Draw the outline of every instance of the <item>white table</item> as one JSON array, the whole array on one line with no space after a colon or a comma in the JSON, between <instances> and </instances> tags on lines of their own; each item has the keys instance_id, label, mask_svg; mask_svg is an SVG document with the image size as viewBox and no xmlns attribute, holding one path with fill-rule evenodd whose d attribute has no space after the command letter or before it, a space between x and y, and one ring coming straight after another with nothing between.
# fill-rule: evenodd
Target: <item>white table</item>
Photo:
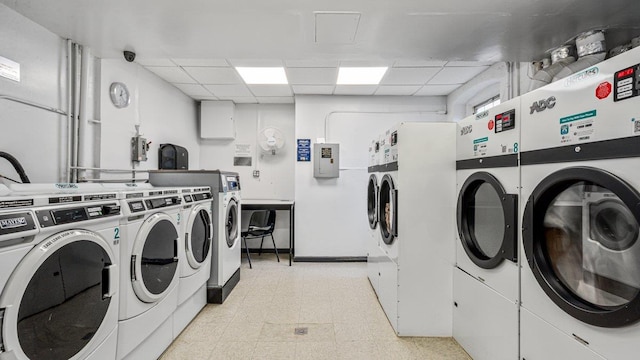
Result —
<instances>
[{"instance_id":1,"label":"white table","mask_svg":"<svg viewBox=\"0 0 640 360\"><path fill-rule=\"evenodd\" d=\"M294 248L295 240L294 231L295 209L295 202L291 200L267 199L248 199L242 198L241 203L241 210L282 210L289 211L290 218L289 243L289 265L291 266L295 250Z\"/></svg>"}]
</instances>

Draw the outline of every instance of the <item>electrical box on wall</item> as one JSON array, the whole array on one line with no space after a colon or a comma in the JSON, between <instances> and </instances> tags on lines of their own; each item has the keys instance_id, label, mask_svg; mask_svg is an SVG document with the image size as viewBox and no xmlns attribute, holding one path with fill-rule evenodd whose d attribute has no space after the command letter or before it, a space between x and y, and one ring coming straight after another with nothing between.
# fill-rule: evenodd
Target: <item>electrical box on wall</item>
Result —
<instances>
[{"instance_id":1,"label":"electrical box on wall","mask_svg":"<svg viewBox=\"0 0 640 360\"><path fill-rule=\"evenodd\" d=\"M314 177L319 178L335 178L339 177L339 144L316 143L314 146L314 154L313 158L314 166Z\"/></svg>"},{"instance_id":2,"label":"electrical box on wall","mask_svg":"<svg viewBox=\"0 0 640 360\"><path fill-rule=\"evenodd\" d=\"M203 139L235 139L236 133L234 117L235 106L232 101L202 101L200 105L200 137Z\"/></svg>"}]
</instances>

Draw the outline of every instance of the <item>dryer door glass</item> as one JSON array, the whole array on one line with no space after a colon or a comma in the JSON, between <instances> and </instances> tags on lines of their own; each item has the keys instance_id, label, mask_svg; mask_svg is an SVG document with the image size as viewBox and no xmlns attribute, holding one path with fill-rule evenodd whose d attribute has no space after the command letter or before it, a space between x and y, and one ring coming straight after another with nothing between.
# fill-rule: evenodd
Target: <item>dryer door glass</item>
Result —
<instances>
[{"instance_id":1,"label":"dryer door glass","mask_svg":"<svg viewBox=\"0 0 640 360\"><path fill-rule=\"evenodd\" d=\"M634 246L638 239L639 231L638 224L629 209L618 197L605 188L585 182L579 182L569 187L556 196L544 212L544 248L555 273L565 286L581 299L602 307L616 307L629 303L640 291L640 247Z\"/></svg>"},{"instance_id":2,"label":"dryer door glass","mask_svg":"<svg viewBox=\"0 0 640 360\"><path fill-rule=\"evenodd\" d=\"M382 179L379 189L378 206L378 214L380 233L384 242L389 245L395 241L395 237L398 235L397 230L397 193L391 176L385 175Z\"/></svg>"},{"instance_id":3,"label":"dryer door glass","mask_svg":"<svg viewBox=\"0 0 640 360\"><path fill-rule=\"evenodd\" d=\"M470 231L470 237L477 249L489 258L495 257L500 252L505 231L505 220L503 214L504 213L500 197L494 188L487 183L481 183L480 185L471 189L466 195L468 199L463 210L464 214L464 218Z\"/></svg>"},{"instance_id":4,"label":"dryer door glass","mask_svg":"<svg viewBox=\"0 0 640 360\"><path fill-rule=\"evenodd\" d=\"M191 238L189 239L191 252L194 258L198 263L202 263L206 258L211 245L211 220L209 214L206 210L200 210L195 218L190 232Z\"/></svg>"},{"instance_id":5,"label":"dryer door glass","mask_svg":"<svg viewBox=\"0 0 640 360\"><path fill-rule=\"evenodd\" d=\"M176 247L178 236L175 226L169 220L159 220L151 229L145 240L142 252L141 265L141 271L143 283L146 289L151 293L155 295L161 294L168 288L172 281L176 272L178 263Z\"/></svg>"},{"instance_id":6,"label":"dryer door glass","mask_svg":"<svg viewBox=\"0 0 640 360\"><path fill-rule=\"evenodd\" d=\"M640 195L637 190L620 178L610 173L591 168L567 168L550 175L535 188L525 208L523 219L523 244L528 264L541 287L552 300L565 311L579 320L593 325L607 327L621 327L640 320L640 206Z\"/></svg>"},{"instance_id":7,"label":"dryer door glass","mask_svg":"<svg viewBox=\"0 0 640 360\"><path fill-rule=\"evenodd\" d=\"M112 298L106 296L109 281L107 267L111 265L112 261L102 247L94 242L83 240L67 244L56 250L44 260L28 283L19 305L17 329L18 340L23 351L29 359L45 359L50 360L71 358L83 349L89 343L100 327L109 307Z\"/></svg>"},{"instance_id":8,"label":"dryer door glass","mask_svg":"<svg viewBox=\"0 0 640 360\"><path fill-rule=\"evenodd\" d=\"M378 209L377 208L377 198L378 194L377 183L377 179L375 175L371 175L369 179L367 193L367 205L368 217L369 225L371 229L375 229L377 225L377 218L376 214Z\"/></svg>"},{"instance_id":9,"label":"dryer door glass","mask_svg":"<svg viewBox=\"0 0 640 360\"><path fill-rule=\"evenodd\" d=\"M236 201L233 198L229 203L227 207L226 225L226 240L228 247L232 247L237 239L238 231L238 210Z\"/></svg>"}]
</instances>

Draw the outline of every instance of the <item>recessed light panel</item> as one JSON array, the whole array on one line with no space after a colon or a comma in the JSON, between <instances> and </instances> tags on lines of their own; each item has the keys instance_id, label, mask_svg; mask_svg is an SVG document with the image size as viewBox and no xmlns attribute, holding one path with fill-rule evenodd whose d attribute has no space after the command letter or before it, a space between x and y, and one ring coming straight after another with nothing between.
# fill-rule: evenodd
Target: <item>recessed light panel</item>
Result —
<instances>
[{"instance_id":1,"label":"recessed light panel","mask_svg":"<svg viewBox=\"0 0 640 360\"><path fill-rule=\"evenodd\" d=\"M288 84L287 78L283 67L236 67L236 69L246 84Z\"/></svg>"},{"instance_id":2,"label":"recessed light panel","mask_svg":"<svg viewBox=\"0 0 640 360\"><path fill-rule=\"evenodd\" d=\"M387 71L387 67L340 67L339 69L337 83L339 85L375 85L379 84L382 78Z\"/></svg>"}]
</instances>

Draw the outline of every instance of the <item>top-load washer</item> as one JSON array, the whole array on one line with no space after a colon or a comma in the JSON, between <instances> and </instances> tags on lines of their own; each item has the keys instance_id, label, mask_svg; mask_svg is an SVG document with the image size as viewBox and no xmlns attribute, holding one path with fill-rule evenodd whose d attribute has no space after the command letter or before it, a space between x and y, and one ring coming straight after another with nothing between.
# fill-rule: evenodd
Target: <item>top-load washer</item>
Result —
<instances>
[{"instance_id":1,"label":"top-load washer","mask_svg":"<svg viewBox=\"0 0 640 360\"><path fill-rule=\"evenodd\" d=\"M516 98L458 122L456 159L457 205L457 217L456 266L453 279L453 336L473 359L483 360L516 359L518 355L519 272L517 252L518 246L518 198L520 177L518 163L518 156L520 137L520 98Z\"/></svg>"},{"instance_id":2,"label":"top-load washer","mask_svg":"<svg viewBox=\"0 0 640 360\"><path fill-rule=\"evenodd\" d=\"M521 357L528 359L626 359L637 358L640 329L640 253L639 237L640 219L640 146L640 47L629 51L527 94L522 97L523 117L521 139L521 217L523 227L521 261Z\"/></svg>"},{"instance_id":3,"label":"top-load washer","mask_svg":"<svg viewBox=\"0 0 640 360\"><path fill-rule=\"evenodd\" d=\"M105 188L118 189L124 216L120 228L121 247L120 302L117 358L137 359L158 358L173 340L172 314L177 307L178 298L179 260L178 252L181 236L181 210L182 198L178 188L157 188L147 184L104 184Z\"/></svg>"},{"instance_id":4,"label":"top-load washer","mask_svg":"<svg viewBox=\"0 0 640 360\"><path fill-rule=\"evenodd\" d=\"M12 187L13 193L0 184L0 359L72 359L113 360L116 354L118 311L119 243L118 238L121 209L114 192L105 192L99 187L87 184L26 184Z\"/></svg>"},{"instance_id":5,"label":"top-load washer","mask_svg":"<svg viewBox=\"0 0 640 360\"><path fill-rule=\"evenodd\" d=\"M378 209L379 228L382 240L380 244L385 253L380 263L380 278L378 298L391 324L399 336L452 336L451 281L454 258L453 244L455 221L454 213L455 193L455 123L401 123L386 132L381 147L385 160L381 168Z\"/></svg>"},{"instance_id":6,"label":"top-load washer","mask_svg":"<svg viewBox=\"0 0 640 360\"><path fill-rule=\"evenodd\" d=\"M178 305L173 317L174 338L179 334L207 303L206 292L206 284L210 276L212 239L214 230L211 210L213 198L209 187L189 187L180 189L183 202L181 218L181 243L178 249L178 254L180 266L180 277L178 287Z\"/></svg>"},{"instance_id":7,"label":"top-load washer","mask_svg":"<svg viewBox=\"0 0 640 360\"><path fill-rule=\"evenodd\" d=\"M212 255L211 275L207 284L207 302L212 303L222 303L230 293L240 279L241 248L240 236L241 232L240 221L241 201L240 182L238 173L218 170L159 170L149 172L149 182L157 186L210 186L214 199L212 210L214 225L214 233Z\"/></svg>"}]
</instances>

